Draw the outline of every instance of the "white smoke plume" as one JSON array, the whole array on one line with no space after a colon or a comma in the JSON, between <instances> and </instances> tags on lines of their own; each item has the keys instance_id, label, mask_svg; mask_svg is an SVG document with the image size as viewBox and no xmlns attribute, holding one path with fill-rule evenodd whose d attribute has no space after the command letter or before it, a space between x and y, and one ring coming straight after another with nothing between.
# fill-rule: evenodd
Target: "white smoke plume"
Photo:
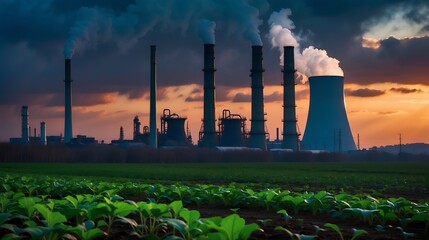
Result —
<instances>
[{"instance_id":1,"label":"white smoke plume","mask_svg":"<svg viewBox=\"0 0 429 240\"><path fill-rule=\"evenodd\" d=\"M216 23L212 21L205 19L199 20L197 32L198 30L198 36L202 39L205 44L215 44L215 33Z\"/></svg>"},{"instance_id":2,"label":"white smoke plume","mask_svg":"<svg viewBox=\"0 0 429 240\"><path fill-rule=\"evenodd\" d=\"M280 52L280 65L283 65L283 46L295 46L295 61L297 70L299 74L298 75L302 74L306 76L298 76L304 83L308 77L324 75L338 75L343 76L343 71L340 67L337 59L329 57L326 51L311 46L305 49L301 53L299 41L302 40L291 31L295 28L294 22L289 17L292 13L290 9L282 9L281 11L272 13L269 19L269 23L271 27L268 36L271 41L272 47L277 47Z\"/></svg>"}]
</instances>

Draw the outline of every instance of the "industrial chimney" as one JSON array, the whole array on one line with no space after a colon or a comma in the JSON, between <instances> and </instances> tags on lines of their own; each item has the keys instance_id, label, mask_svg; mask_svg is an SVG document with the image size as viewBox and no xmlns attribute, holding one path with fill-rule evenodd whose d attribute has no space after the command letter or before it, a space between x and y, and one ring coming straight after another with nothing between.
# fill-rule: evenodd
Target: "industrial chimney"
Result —
<instances>
[{"instance_id":1,"label":"industrial chimney","mask_svg":"<svg viewBox=\"0 0 429 240\"><path fill-rule=\"evenodd\" d=\"M302 143L302 147L308 150L344 151L356 150L356 146L353 139L346 113L344 94L344 77L340 76L316 76L309 78L310 90L310 103L308 117Z\"/></svg>"},{"instance_id":2,"label":"industrial chimney","mask_svg":"<svg viewBox=\"0 0 429 240\"><path fill-rule=\"evenodd\" d=\"M29 142L29 131L28 114L28 106L22 106L22 126L21 142L24 144L28 144Z\"/></svg>"},{"instance_id":3,"label":"industrial chimney","mask_svg":"<svg viewBox=\"0 0 429 240\"><path fill-rule=\"evenodd\" d=\"M65 59L65 81L64 79L65 85L65 119L64 138L64 142L66 143L70 143L73 136L72 131L72 88L71 83L72 85L71 70L71 59Z\"/></svg>"},{"instance_id":4,"label":"industrial chimney","mask_svg":"<svg viewBox=\"0 0 429 240\"><path fill-rule=\"evenodd\" d=\"M40 125L40 143L41 145L45 145L47 144L46 131L46 124L45 122L41 122Z\"/></svg>"},{"instance_id":5,"label":"industrial chimney","mask_svg":"<svg viewBox=\"0 0 429 240\"><path fill-rule=\"evenodd\" d=\"M204 44L204 70L203 68L204 76L204 104L203 129L201 143L202 147L216 147L217 143L215 124L215 70L216 72L215 65L214 48L214 44Z\"/></svg>"},{"instance_id":6,"label":"industrial chimney","mask_svg":"<svg viewBox=\"0 0 429 240\"><path fill-rule=\"evenodd\" d=\"M158 147L157 133L156 114L157 89L157 83L156 62L156 45L151 45L150 48L150 102L150 136L150 146L154 148Z\"/></svg>"},{"instance_id":7,"label":"industrial chimney","mask_svg":"<svg viewBox=\"0 0 429 240\"><path fill-rule=\"evenodd\" d=\"M264 71L262 61L263 63L263 57L262 46L252 46L252 54L251 85L252 91L251 114L251 127L249 141L249 147L254 148L259 148L263 150L267 150L265 125L264 110L263 87L263 73Z\"/></svg>"},{"instance_id":8,"label":"industrial chimney","mask_svg":"<svg viewBox=\"0 0 429 240\"><path fill-rule=\"evenodd\" d=\"M295 100L295 76L294 53L294 46L284 46L284 58L283 81L283 144L282 142L283 148L289 149L293 149L295 151L299 151L299 135L297 131L296 107Z\"/></svg>"}]
</instances>

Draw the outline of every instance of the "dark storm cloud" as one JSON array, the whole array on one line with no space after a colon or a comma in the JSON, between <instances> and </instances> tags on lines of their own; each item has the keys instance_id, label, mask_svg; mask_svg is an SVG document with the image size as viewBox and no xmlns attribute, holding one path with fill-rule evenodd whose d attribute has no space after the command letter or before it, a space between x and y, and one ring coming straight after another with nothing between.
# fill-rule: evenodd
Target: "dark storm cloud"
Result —
<instances>
[{"instance_id":1,"label":"dark storm cloud","mask_svg":"<svg viewBox=\"0 0 429 240\"><path fill-rule=\"evenodd\" d=\"M380 42L380 47L377 49L370 49L356 48L352 50L349 58L351 62L347 62L346 71L347 82L366 84L384 82L390 82L406 84L422 84L429 85L429 68L426 67L426 64L429 60L429 36L418 38L411 38L399 40L392 37Z\"/></svg>"},{"instance_id":2,"label":"dark storm cloud","mask_svg":"<svg viewBox=\"0 0 429 240\"><path fill-rule=\"evenodd\" d=\"M390 91L399 93L403 94L416 93L420 93L424 92L420 89L412 88L398 87L400 88L391 88Z\"/></svg>"},{"instance_id":3,"label":"dark storm cloud","mask_svg":"<svg viewBox=\"0 0 429 240\"><path fill-rule=\"evenodd\" d=\"M373 97L380 96L385 94L385 92L384 90L372 89L366 88L362 88L364 89L355 89L357 90L349 89L345 89L345 94L349 96L358 97Z\"/></svg>"}]
</instances>

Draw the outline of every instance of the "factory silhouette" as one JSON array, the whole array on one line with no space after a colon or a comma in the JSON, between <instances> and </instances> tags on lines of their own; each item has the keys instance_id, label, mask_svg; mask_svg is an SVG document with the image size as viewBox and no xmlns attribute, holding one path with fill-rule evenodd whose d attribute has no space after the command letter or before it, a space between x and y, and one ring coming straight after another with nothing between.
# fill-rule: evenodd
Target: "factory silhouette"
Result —
<instances>
[{"instance_id":1,"label":"factory silhouette","mask_svg":"<svg viewBox=\"0 0 429 240\"><path fill-rule=\"evenodd\" d=\"M204 82L203 119L197 142L198 147L223 150L255 149L277 151L314 151L341 152L357 150L351 131L347 117L344 98L344 76L315 76L309 77L310 92L310 106L305 131L301 140L297 125L295 95L295 84L296 72L293 46L284 46L283 84L283 128L280 140L280 132L277 128L275 141L269 141L264 108L264 80L263 53L262 46L256 45L252 46L252 64L250 72L251 82L251 116L249 125L247 118L223 108L220 119L215 118L216 89L215 80L215 44L204 44L204 65L203 72ZM152 45L150 49L150 116L148 126L143 126L137 115L133 120L133 140L124 139L123 127L119 127L119 138L110 144L124 147L131 146L147 146L153 148L186 147L194 146L186 123L187 118L175 113L170 109L163 109L158 129L157 108L157 89L156 46ZM64 136L46 136L46 122L40 123L40 132L38 137L35 127L33 137L29 125L29 106L22 106L22 130L20 138L11 138L9 143L20 144L34 144L49 145L53 144L80 145L99 144L95 138L82 135L73 136L72 109L72 63L71 58L65 58L65 101Z\"/></svg>"}]
</instances>

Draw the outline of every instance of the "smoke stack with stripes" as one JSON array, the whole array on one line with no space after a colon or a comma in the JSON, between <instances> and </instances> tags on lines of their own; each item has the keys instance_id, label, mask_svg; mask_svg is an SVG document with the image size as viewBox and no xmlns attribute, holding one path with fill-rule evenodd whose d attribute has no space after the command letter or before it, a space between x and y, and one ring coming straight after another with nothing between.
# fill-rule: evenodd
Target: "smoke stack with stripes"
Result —
<instances>
[{"instance_id":1,"label":"smoke stack with stripes","mask_svg":"<svg viewBox=\"0 0 429 240\"><path fill-rule=\"evenodd\" d=\"M262 46L254 45L252 48L252 55L251 84L252 99L251 102L251 127L249 141L249 147L254 148L259 148L263 150L267 150L266 138L264 110L263 85L263 72L265 71L263 67L263 57Z\"/></svg>"},{"instance_id":2,"label":"smoke stack with stripes","mask_svg":"<svg viewBox=\"0 0 429 240\"><path fill-rule=\"evenodd\" d=\"M203 128L202 147L215 147L217 142L216 140L215 121L215 70L216 72L215 65L214 48L214 44L204 44L204 70L203 68L204 76L204 111Z\"/></svg>"},{"instance_id":3,"label":"smoke stack with stripes","mask_svg":"<svg viewBox=\"0 0 429 240\"><path fill-rule=\"evenodd\" d=\"M290 149L295 151L299 151L299 135L297 131L296 107L295 100L295 75L294 52L294 46L284 46L284 58L283 81L283 144L282 142L283 148Z\"/></svg>"}]
</instances>

